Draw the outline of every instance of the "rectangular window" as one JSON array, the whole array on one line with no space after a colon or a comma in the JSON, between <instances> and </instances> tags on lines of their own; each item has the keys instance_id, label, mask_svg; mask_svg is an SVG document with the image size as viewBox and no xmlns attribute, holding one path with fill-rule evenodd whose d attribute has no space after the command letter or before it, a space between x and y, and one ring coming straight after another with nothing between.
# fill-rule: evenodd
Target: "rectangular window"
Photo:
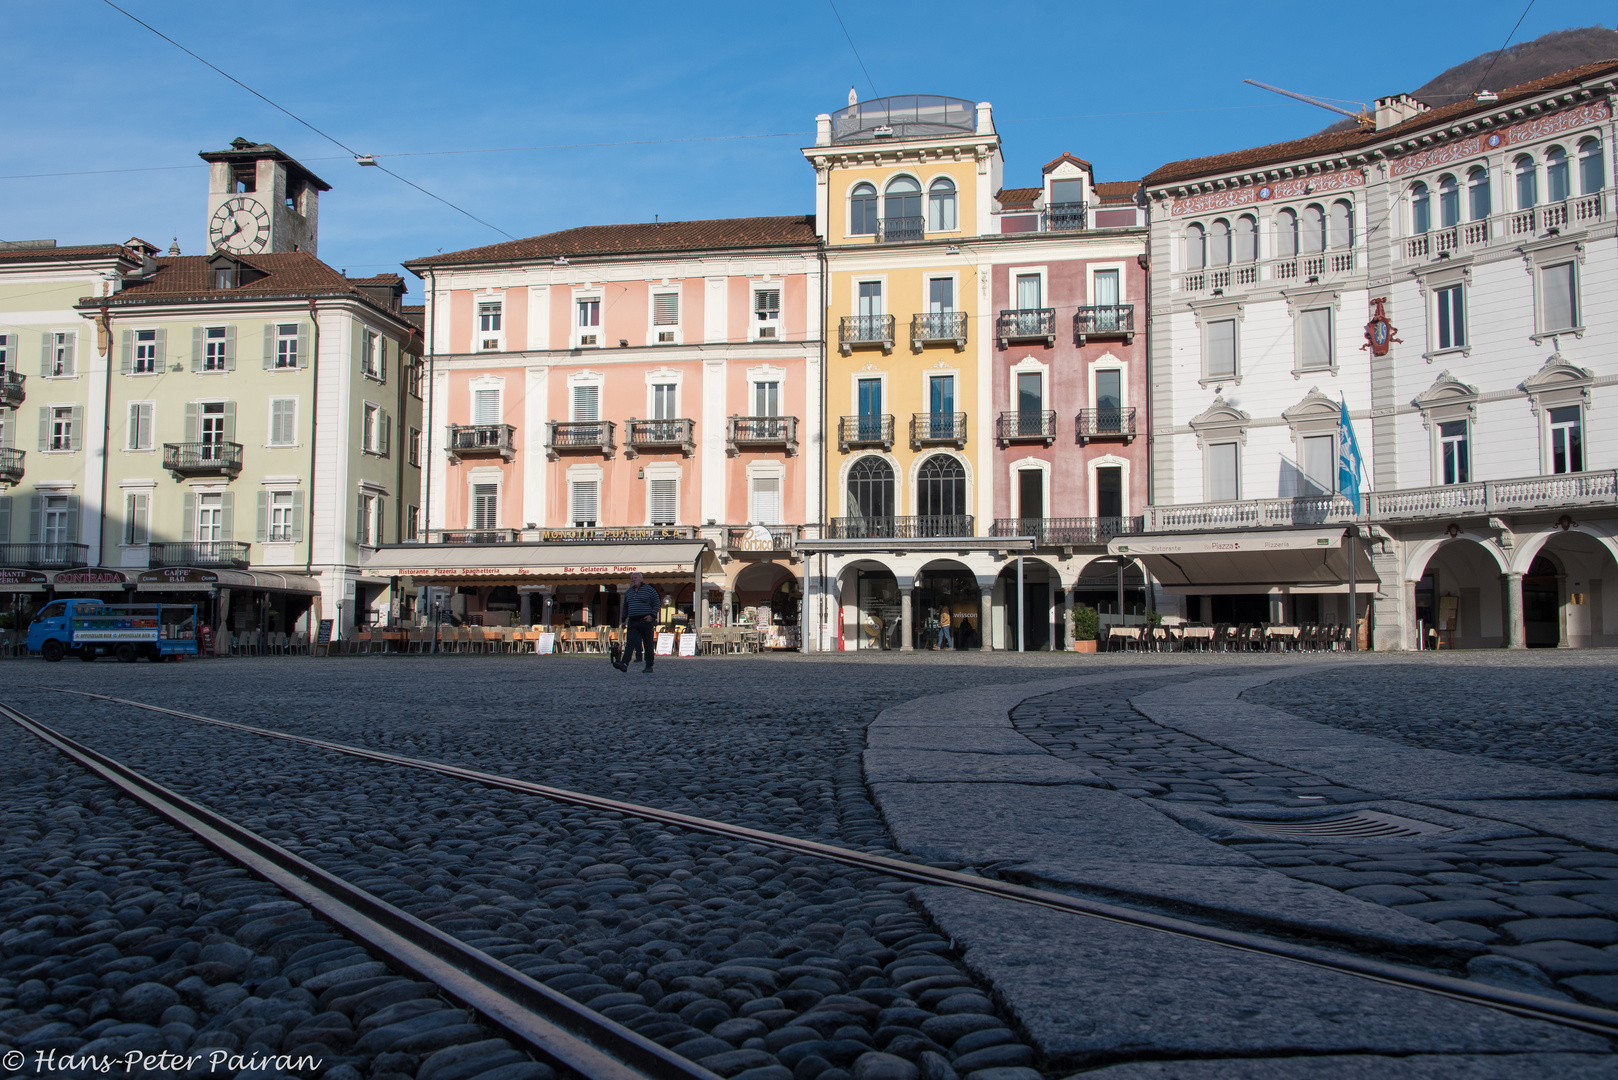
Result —
<instances>
[{"instance_id":1,"label":"rectangular window","mask_svg":"<svg viewBox=\"0 0 1618 1080\"><path fill-rule=\"evenodd\" d=\"M72 451L75 442L74 421L75 408L70 406L58 406L50 409L47 449L53 451Z\"/></svg>"},{"instance_id":2,"label":"rectangular window","mask_svg":"<svg viewBox=\"0 0 1618 1080\"><path fill-rule=\"evenodd\" d=\"M71 521L72 513L71 496L48 496L43 499L42 541L50 546L76 542L76 537L72 536Z\"/></svg>"},{"instance_id":3,"label":"rectangular window","mask_svg":"<svg viewBox=\"0 0 1618 1080\"><path fill-rule=\"evenodd\" d=\"M1117 519L1123 517L1122 468L1115 466L1096 468L1097 514L1099 518Z\"/></svg>"},{"instance_id":4,"label":"rectangular window","mask_svg":"<svg viewBox=\"0 0 1618 1080\"><path fill-rule=\"evenodd\" d=\"M751 521L758 524L771 525L781 524L781 479L777 477L754 477L751 482Z\"/></svg>"},{"instance_id":5,"label":"rectangular window","mask_svg":"<svg viewBox=\"0 0 1618 1080\"><path fill-rule=\"evenodd\" d=\"M578 422L594 422L600 420L600 386L593 384L577 385L572 388L572 420Z\"/></svg>"},{"instance_id":6,"label":"rectangular window","mask_svg":"<svg viewBox=\"0 0 1618 1080\"><path fill-rule=\"evenodd\" d=\"M158 332L154 330L140 330L135 332L133 363L132 371L136 374L152 374L157 372L159 360L157 353L158 345Z\"/></svg>"},{"instance_id":7,"label":"rectangular window","mask_svg":"<svg viewBox=\"0 0 1618 1080\"><path fill-rule=\"evenodd\" d=\"M858 380L858 407L860 418L874 420L882 415L883 405L882 380L878 378L863 378Z\"/></svg>"},{"instance_id":8,"label":"rectangular window","mask_svg":"<svg viewBox=\"0 0 1618 1080\"><path fill-rule=\"evenodd\" d=\"M275 368L279 370L286 369L296 369L300 363L299 346L299 324L279 324L276 329L276 341Z\"/></svg>"},{"instance_id":9,"label":"rectangular window","mask_svg":"<svg viewBox=\"0 0 1618 1080\"><path fill-rule=\"evenodd\" d=\"M753 416L779 416L779 383L775 381L758 381L753 384L754 394L754 401Z\"/></svg>"},{"instance_id":10,"label":"rectangular window","mask_svg":"<svg viewBox=\"0 0 1618 1080\"><path fill-rule=\"evenodd\" d=\"M420 461L421 431L411 426L409 433L408 464L419 467Z\"/></svg>"},{"instance_id":11,"label":"rectangular window","mask_svg":"<svg viewBox=\"0 0 1618 1080\"><path fill-rule=\"evenodd\" d=\"M270 445L284 447L295 446L298 440L297 421L297 398L271 398L270 403Z\"/></svg>"},{"instance_id":12,"label":"rectangular window","mask_svg":"<svg viewBox=\"0 0 1618 1080\"><path fill-rule=\"evenodd\" d=\"M228 348L228 327L211 327L204 330L204 349L202 370L207 371L227 371Z\"/></svg>"},{"instance_id":13,"label":"rectangular window","mask_svg":"<svg viewBox=\"0 0 1618 1080\"><path fill-rule=\"evenodd\" d=\"M1440 423L1439 428L1441 463L1441 483L1447 485L1467 483L1470 477L1469 460L1469 442L1468 421L1462 420Z\"/></svg>"},{"instance_id":14,"label":"rectangular window","mask_svg":"<svg viewBox=\"0 0 1618 1080\"><path fill-rule=\"evenodd\" d=\"M653 326L674 326L679 324L679 294L675 292L654 293L652 297Z\"/></svg>"},{"instance_id":15,"label":"rectangular window","mask_svg":"<svg viewBox=\"0 0 1618 1080\"><path fill-rule=\"evenodd\" d=\"M597 525L599 506L599 480L575 480L569 484L569 501L570 517L573 527L592 528Z\"/></svg>"},{"instance_id":16,"label":"rectangular window","mask_svg":"<svg viewBox=\"0 0 1618 1080\"><path fill-rule=\"evenodd\" d=\"M478 389L473 391L472 423L480 425L499 423L501 418L500 389Z\"/></svg>"},{"instance_id":17,"label":"rectangular window","mask_svg":"<svg viewBox=\"0 0 1618 1080\"><path fill-rule=\"evenodd\" d=\"M363 407L362 436L362 451L370 453L379 453L378 437L380 424L380 407L367 402Z\"/></svg>"},{"instance_id":18,"label":"rectangular window","mask_svg":"<svg viewBox=\"0 0 1618 1080\"><path fill-rule=\"evenodd\" d=\"M1208 449L1208 499L1213 502L1236 502L1240 496L1239 473L1239 446L1236 442L1212 444Z\"/></svg>"},{"instance_id":19,"label":"rectangular window","mask_svg":"<svg viewBox=\"0 0 1618 1080\"><path fill-rule=\"evenodd\" d=\"M376 533L375 526L378 498L371 494L359 494L358 499L358 509L356 525L356 539L359 544L369 546L373 544Z\"/></svg>"},{"instance_id":20,"label":"rectangular window","mask_svg":"<svg viewBox=\"0 0 1618 1080\"><path fill-rule=\"evenodd\" d=\"M1330 369L1333 363L1332 344L1332 312L1330 308L1307 309L1299 313L1297 327L1299 338L1299 363L1302 370Z\"/></svg>"},{"instance_id":21,"label":"rectangular window","mask_svg":"<svg viewBox=\"0 0 1618 1080\"><path fill-rule=\"evenodd\" d=\"M1097 328L1101 330L1119 330L1120 315L1116 310L1120 301L1119 270L1101 270L1095 272L1093 279L1094 293L1092 299L1094 305L1102 310L1096 312Z\"/></svg>"},{"instance_id":22,"label":"rectangular window","mask_svg":"<svg viewBox=\"0 0 1618 1080\"><path fill-rule=\"evenodd\" d=\"M677 518L677 499L678 480L673 478L654 478L649 481L650 511L649 525L675 525Z\"/></svg>"},{"instance_id":23,"label":"rectangular window","mask_svg":"<svg viewBox=\"0 0 1618 1080\"><path fill-rule=\"evenodd\" d=\"M1018 488L1018 517L1030 521L1038 521L1044 519L1044 469L1024 468L1017 470Z\"/></svg>"},{"instance_id":24,"label":"rectangular window","mask_svg":"<svg viewBox=\"0 0 1618 1080\"><path fill-rule=\"evenodd\" d=\"M267 537L269 542L292 542L297 538L293 530L293 516L294 494L290 492L273 492L268 495L269 511L268 532Z\"/></svg>"},{"instance_id":25,"label":"rectangular window","mask_svg":"<svg viewBox=\"0 0 1618 1080\"><path fill-rule=\"evenodd\" d=\"M1096 431L1101 432L1120 432L1122 428L1122 394L1121 389L1122 371L1115 370L1100 370L1095 373L1096 385Z\"/></svg>"},{"instance_id":26,"label":"rectangular window","mask_svg":"<svg viewBox=\"0 0 1618 1080\"><path fill-rule=\"evenodd\" d=\"M1466 346L1465 316L1463 286L1459 284L1436 290L1437 349L1460 348Z\"/></svg>"},{"instance_id":27,"label":"rectangular window","mask_svg":"<svg viewBox=\"0 0 1618 1080\"><path fill-rule=\"evenodd\" d=\"M379 355L379 336L371 331L365 329L362 333L360 360L362 376L380 381L381 377L381 369Z\"/></svg>"},{"instance_id":28,"label":"rectangular window","mask_svg":"<svg viewBox=\"0 0 1618 1080\"><path fill-rule=\"evenodd\" d=\"M1208 356L1207 379L1235 378L1237 371L1237 346L1234 320L1221 320L1207 323Z\"/></svg>"},{"instance_id":29,"label":"rectangular window","mask_svg":"<svg viewBox=\"0 0 1618 1080\"><path fill-rule=\"evenodd\" d=\"M226 422L226 410L224 402L206 402L200 404L200 438L205 447L218 447L227 441Z\"/></svg>"},{"instance_id":30,"label":"rectangular window","mask_svg":"<svg viewBox=\"0 0 1618 1080\"><path fill-rule=\"evenodd\" d=\"M44 336L45 350L44 374L48 377L73 377L76 373L75 357L76 345L76 333L72 331L46 333Z\"/></svg>"},{"instance_id":31,"label":"rectangular window","mask_svg":"<svg viewBox=\"0 0 1618 1080\"><path fill-rule=\"evenodd\" d=\"M472 489L472 524L474 529L481 531L490 531L498 528L498 484L473 484Z\"/></svg>"},{"instance_id":32,"label":"rectangular window","mask_svg":"<svg viewBox=\"0 0 1618 1080\"><path fill-rule=\"evenodd\" d=\"M1334 494L1336 490L1336 441L1333 435L1306 436L1302 440L1302 471L1305 482L1305 494L1310 495Z\"/></svg>"},{"instance_id":33,"label":"rectangular window","mask_svg":"<svg viewBox=\"0 0 1618 1080\"><path fill-rule=\"evenodd\" d=\"M1540 271L1543 288L1543 321L1541 329L1545 332L1572 329L1578 325L1578 315L1575 288L1575 268L1572 262L1545 267Z\"/></svg>"},{"instance_id":34,"label":"rectangular window","mask_svg":"<svg viewBox=\"0 0 1618 1080\"><path fill-rule=\"evenodd\" d=\"M223 539L223 496L219 494L200 494L197 499L197 517L196 540L198 544L217 545Z\"/></svg>"},{"instance_id":35,"label":"rectangular window","mask_svg":"<svg viewBox=\"0 0 1618 1080\"><path fill-rule=\"evenodd\" d=\"M154 402L133 402L129 404L127 449L134 451L147 451L153 449L153 432Z\"/></svg>"},{"instance_id":36,"label":"rectangular window","mask_svg":"<svg viewBox=\"0 0 1618 1080\"><path fill-rule=\"evenodd\" d=\"M500 349L500 337L502 330L502 305L498 302L478 304L478 349L486 351Z\"/></svg>"},{"instance_id":37,"label":"rectangular window","mask_svg":"<svg viewBox=\"0 0 1618 1080\"><path fill-rule=\"evenodd\" d=\"M753 293L755 320L758 325L758 338L773 338L778 336L778 325L780 317L781 292L776 287L766 289L755 289Z\"/></svg>"},{"instance_id":38,"label":"rectangular window","mask_svg":"<svg viewBox=\"0 0 1618 1080\"><path fill-rule=\"evenodd\" d=\"M410 541L418 541L420 534L420 512L419 507L413 505L407 507L405 519L406 539Z\"/></svg>"},{"instance_id":39,"label":"rectangular window","mask_svg":"<svg viewBox=\"0 0 1618 1080\"><path fill-rule=\"evenodd\" d=\"M132 493L126 493L125 504L125 518L123 534L123 543L127 545L141 545L149 542L148 516L149 510L149 495L145 493Z\"/></svg>"},{"instance_id":40,"label":"rectangular window","mask_svg":"<svg viewBox=\"0 0 1618 1080\"><path fill-rule=\"evenodd\" d=\"M867 281L858 283L858 314L863 317L879 316L884 314L882 290L882 283L878 281Z\"/></svg>"},{"instance_id":41,"label":"rectangular window","mask_svg":"<svg viewBox=\"0 0 1618 1080\"><path fill-rule=\"evenodd\" d=\"M1016 276L1016 296L1018 309L1023 310L1038 309L1042 307L1042 284L1040 274L1021 274Z\"/></svg>"},{"instance_id":42,"label":"rectangular window","mask_svg":"<svg viewBox=\"0 0 1618 1080\"><path fill-rule=\"evenodd\" d=\"M576 306L580 346L597 345L599 341L598 329L600 325L600 308L601 302L599 298L578 299Z\"/></svg>"},{"instance_id":43,"label":"rectangular window","mask_svg":"<svg viewBox=\"0 0 1618 1080\"><path fill-rule=\"evenodd\" d=\"M955 410L955 380L953 375L929 376L929 410L935 417L944 416L952 416Z\"/></svg>"},{"instance_id":44,"label":"rectangular window","mask_svg":"<svg viewBox=\"0 0 1618 1080\"><path fill-rule=\"evenodd\" d=\"M954 303L954 287L955 283L953 278L934 278L929 281L929 314L942 314L951 313L955 310Z\"/></svg>"},{"instance_id":45,"label":"rectangular window","mask_svg":"<svg viewBox=\"0 0 1618 1080\"><path fill-rule=\"evenodd\" d=\"M652 389L652 418L658 420L671 420L677 418L676 403L676 384L653 384Z\"/></svg>"},{"instance_id":46,"label":"rectangular window","mask_svg":"<svg viewBox=\"0 0 1618 1080\"><path fill-rule=\"evenodd\" d=\"M15 339L13 335L0 334L0 375L14 369L10 359L14 347L13 343Z\"/></svg>"},{"instance_id":47,"label":"rectangular window","mask_svg":"<svg viewBox=\"0 0 1618 1080\"><path fill-rule=\"evenodd\" d=\"M1582 423L1582 408L1576 405L1553 408L1549 410L1551 449L1551 472L1556 473L1581 472L1585 468L1583 450Z\"/></svg>"},{"instance_id":48,"label":"rectangular window","mask_svg":"<svg viewBox=\"0 0 1618 1080\"><path fill-rule=\"evenodd\" d=\"M1017 405L1019 413L1029 413L1038 414L1043 411L1043 378L1038 372L1024 372L1017 375Z\"/></svg>"}]
</instances>

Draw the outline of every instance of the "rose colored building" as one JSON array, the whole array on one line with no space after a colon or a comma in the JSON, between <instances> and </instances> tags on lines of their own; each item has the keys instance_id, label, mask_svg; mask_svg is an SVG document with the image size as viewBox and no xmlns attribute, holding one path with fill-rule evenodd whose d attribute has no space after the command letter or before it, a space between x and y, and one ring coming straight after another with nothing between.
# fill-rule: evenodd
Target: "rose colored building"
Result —
<instances>
[{"instance_id":1,"label":"rose colored building","mask_svg":"<svg viewBox=\"0 0 1618 1080\"><path fill-rule=\"evenodd\" d=\"M707 622L758 621L774 643L797 645L802 569L794 549L804 523L819 520L821 285L813 218L797 216L586 227L418 260L407 265L427 283L428 429L422 437L424 543L383 553L372 572L411 578L416 587L450 586L456 614L487 623L615 623L618 589L637 567L667 595L674 610Z\"/></svg>"}]
</instances>

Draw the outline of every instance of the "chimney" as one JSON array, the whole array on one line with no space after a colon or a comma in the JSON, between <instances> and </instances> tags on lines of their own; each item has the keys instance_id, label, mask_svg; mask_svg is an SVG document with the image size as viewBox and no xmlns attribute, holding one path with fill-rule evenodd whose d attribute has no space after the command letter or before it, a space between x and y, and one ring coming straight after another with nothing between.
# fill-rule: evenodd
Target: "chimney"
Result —
<instances>
[{"instance_id":1,"label":"chimney","mask_svg":"<svg viewBox=\"0 0 1618 1080\"><path fill-rule=\"evenodd\" d=\"M1375 130L1379 132L1395 126L1419 114L1429 111L1429 107L1406 94L1399 94L1388 97L1376 99L1374 116L1375 122Z\"/></svg>"},{"instance_id":2,"label":"chimney","mask_svg":"<svg viewBox=\"0 0 1618 1080\"><path fill-rule=\"evenodd\" d=\"M995 133L992 121L992 105L987 102L979 102L976 106L976 133L980 135L987 135Z\"/></svg>"},{"instance_id":3,"label":"chimney","mask_svg":"<svg viewBox=\"0 0 1618 1080\"><path fill-rule=\"evenodd\" d=\"M831 114L822 113L816 116L816 146L829 146L832 142Z\"/></svg>"}]
</instances>

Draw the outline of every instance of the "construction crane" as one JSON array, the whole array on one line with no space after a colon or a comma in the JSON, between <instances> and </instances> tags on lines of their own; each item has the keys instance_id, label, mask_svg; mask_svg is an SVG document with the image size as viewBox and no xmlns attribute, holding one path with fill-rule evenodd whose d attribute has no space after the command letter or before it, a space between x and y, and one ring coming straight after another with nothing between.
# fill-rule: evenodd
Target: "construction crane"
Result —
<instances>
[{"instance_id":1,"label":"construction crane","mask_svg":"<svg viewBox=\"0 0 1618 1080\"><path fill-rule=\"evenodd\" d=\"M1243 82L1277 94L1289 97L1355 119L1362 131L1375 131L1375 121L1374 117L1363 102L1353 101L1347 103L1360 105L1360 111L1356 113L1319 99L1259 82L1251 79L1244 79Z\"/></svg>"}]
</instances>

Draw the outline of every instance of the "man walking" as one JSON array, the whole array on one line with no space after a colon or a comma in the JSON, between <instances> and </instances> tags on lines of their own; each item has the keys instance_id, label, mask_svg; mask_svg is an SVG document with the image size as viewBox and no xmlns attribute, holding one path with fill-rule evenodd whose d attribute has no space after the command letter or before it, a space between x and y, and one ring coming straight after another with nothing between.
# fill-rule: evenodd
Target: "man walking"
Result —
<instances>
[{"instance_id":1,"label":"man walking","mask_svg":"<svg viewBox=\"0 0 1618 1080\"><path fill-rule=\"evenodd\" d=\"M655 620L661 605L661 598L655 588L644 583L643 575L638 571L631 574L630 587L621 600L622 618L627 631L622 660L615 665L621 672L627 672L631 662L639 651L644 661L643 673L652 673L654 665L654 648Z\"/></svg>"},{"instance_id":2,"label":"man walking","mask_svg":"<svg viewBox=\"0 0 1618 1080\"><path fill-rule=\"evenodd\" d=\"M939 623L938 649L954 649L951 624L952 620L950 608L946 605L940 610Z\"/></svg>"}]
</instances>

